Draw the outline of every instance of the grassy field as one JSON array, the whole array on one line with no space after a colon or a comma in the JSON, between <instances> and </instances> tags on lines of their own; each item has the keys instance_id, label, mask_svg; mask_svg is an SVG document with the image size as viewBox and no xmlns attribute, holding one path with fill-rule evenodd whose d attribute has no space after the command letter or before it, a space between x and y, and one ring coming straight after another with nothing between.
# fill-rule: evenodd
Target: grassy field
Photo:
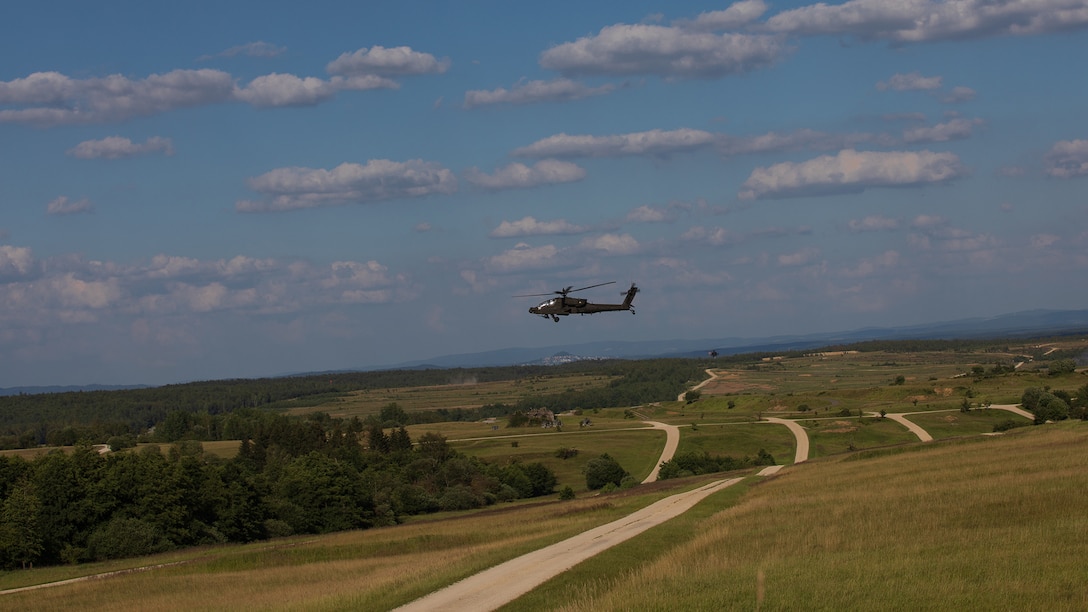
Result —
<instances>
[{"instance_id":1,"label":"grassy field","mask_svg":"<svg viewBox=\"0 0 1088 612\"><path fill-rule=\"evenodd\" d=\"M472 379L452 381L446 385L393 388L358 391L319 406L306 406L288 410L292 414L306 414L319 411L341 418L364 417L378 414L384 406L395 403L405 411L466 408L473 408L497 403L515 404L521 397L532 394L545 395L605 386L613 377L590 374L572 374L559 376L538 376L522 379L480 383Z\"/></svg>"},{"instance_id":2,"label":"grassy field","mask_svg":"<svg viewBox=\"0 0 1088 612\"><path fill-rule=\"evenodd\" d=\"M505 463L515 459L525 462L542 462L556 473L560 488L569 485L576 491L586 491L584 468L589 460L607 452L640 483L655 466L665 443L665 431L649 429L640 423L627 423L636 429L587 429L513 437L497 437L452 442L453 447L462 452L494 462ZM558 458L555 453L560 449L577 449L577 455L567 459Z\"/></svg>"},{"instance_id":3,"label":"grassy field","mask_svg":"<svg viewBox=\"0 0 1088 612\"><path fill-rule=\"evenodd\" d=\"M1 608L28 610L68 609L75 603L93 609L128 610L168 609L187 610L264 610L287 609L328 610L387 610L500 562L628 514L671 493L709 482L704 478L644 487L603 497L586 497L571 501L510 505L482 512L428 516L400 526L309 537L297 537L247 545L202 548L134 560L0 573L0 588L7 589L158 564L176 564L144 572L121 573L101 579L0 596Z\"/></svg>"},{"instance_id":4,"label":"grassy field","mask_svg":"<svg viewBox=\"0 0 1088 612\"><path fill-rule=\"evenodd\" d=\"M1072 610L1088 606L1083 577L1083 552L1088 549L1088 517L1081 510L1088 501L1088 424L1076 422L1020 429L1001 436L968 438L843 455L799 465L765 481L752 476L743 485L711 496L686 515L588 560L507 606L509 610L629 610L636 600L644 610L762 609L1023 609ZM7 588L148 564L182 562L172 566L0 597L5 609L58 609L76 604L97 609L386 610L501 561L627 514L669 493L668 487L693 487L707 478L639 487L628 492L561 502L519 504L483 512L422 518L401 526L239 546L200 549L127 562L13 572L0 575L0 586Z\"/></svg>"},{"instance_id":5,"label":"grassy field","mask_svg":"<svg viewBox=\"0 0 1088 612\"><path fill-rule=\"evenodd\" d=\"M572 571L583 576L580 586L568 582L562 592L538 590L533 599L565 603L553 606L524 606L518 601L508 609L627 610L637 600L640 610L760 609L765 610L833 609L900 610L932 609L1081 610L1088 608L1088 589L1084 584L1083 552L1088 549L1088 516L1081 510L1088 502L1088 424L1077 422L1018 430L1002 436L916 446L917 452L874 453L867 459L821 461L800 465L757 487L731 507L702 520L698 534L652 560L616 573L596 559Z\"/></svg>"},{"instance_id":6,"label":"grassy field","mask_svg":"<svg viewBox=\"0 0 1088 612\"><path fill-rule=\"evenodd\" d=\"M1031 422L1003 410L959 410L961 404L1017 403L1026 386L1076 391L1088 381L1085 372L1052 377L1028 364L1003 376L979 376L972 368L1046 350L1038 347L1012 347L1005 353L848 353L763 361L717 370L694 403L665 401L639 407L586 411L594 425L579 428L580 415L564 416L563 431L506 427L504 421L439 423L409 427L413 440L430 430L443 434L458 451L492 461L541 461L579 494L575 501L539 500L500 505L474 512L413 517L402 526L234 546L202 548L107 563L0 572L0 590L160 564L174 565L0 597L0 608L35 610L79 606L110 609L387 610L497 563L625 515L681 488L691 488L723 475L664 482L606 495L587 492L582 471L588 460L607 451L640 482L655 465L665 441L664 431L648 429L640 420L658 420L681 427L680 451L742 457L766 449L783 465L792 462L795 441L786 428L759 421L765 415L797 419L809 434L812 460L767 479L751 476L740 485L712 495L689 513L583 563L507 606L509 610L629 610L634 602L645 610L730 609L1088 609L1088 590L1083 579L1083 554L1088 548L1088 423L1073 422L1021 428L996 436L983 436L1003 421ZM297 411L366 417L393 401L408 411L513 402L524 392L544 393L608 383L609 378L579 375L479 385L466 381L435 388L376 390ZM858 414L882 411L905 414L937 440L926 444L893 420ZM238 441L204 442L204 453L230 458L237 452ZM559 459L557 449L578 449L573 458Z\"/></svg>"}]
</instances>

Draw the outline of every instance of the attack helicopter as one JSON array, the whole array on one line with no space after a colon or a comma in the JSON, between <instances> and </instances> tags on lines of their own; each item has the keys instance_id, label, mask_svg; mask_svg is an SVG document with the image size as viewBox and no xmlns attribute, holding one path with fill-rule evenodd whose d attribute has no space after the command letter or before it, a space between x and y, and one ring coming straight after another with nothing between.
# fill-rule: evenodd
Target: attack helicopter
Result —
<instances>
[{"instance_id":1,"label":"attack helicopter","mask_svg":"<svg viewBox=\"0 0 1088 612\"><path fill-rule=\"evenodd\" d=\"M566 316L572 314L592 314L600 312L626 310L636 314L632 304L635 295L640 291L633 282L625 295L624 301L620 304L605 304L591 303L586 299L575 297L568 297L568 294L615 283L615 281L608 282L575 289L569 286L551 293L518 295L513 297L533 297L553 295L559 295L528 309L530 313L559 322L559 316Z\"/></svg>"}]
</instances>

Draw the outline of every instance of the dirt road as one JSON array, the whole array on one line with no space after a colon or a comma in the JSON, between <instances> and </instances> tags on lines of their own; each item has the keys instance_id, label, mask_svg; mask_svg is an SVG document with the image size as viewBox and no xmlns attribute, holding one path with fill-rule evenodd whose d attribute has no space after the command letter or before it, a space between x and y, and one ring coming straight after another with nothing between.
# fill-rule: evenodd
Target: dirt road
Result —
<instances>
[{"instance_id":1,"label":"dirt road","mask_svg":"<svg viewBox=\"0 0 1088 612\"><path fill-rule=\"evenodd\" d=\"M701 382L689 390L691 391L696 391L709 383L713 381L717 378L717 374L711 369L707 369L704 371L708 374L709 378ZM677 396L677 401L685 401L685 396L688 391L684 391Z\"/></svg>"},{"instance_id":2,"label":"dirt road","mask_svg":"<svg viewBox=\"0 0 1088 612\"><path fill-rule=\"evenodd\" d=\"M797 444L795 453L794 464L806 461L809 455L809 439L805 430L802 426L795 421L788 419L784 419L773 417L765 417L766 421L787 426L790 431L794 434Z\"/></svg>"},{"instance_id":3,"label":"dirt road","mask_svg":"<svg viewBox=\"0 0 1088 612\"><path fill-rule=\"evenodd\" d=\"M714 482L699 488L663 499L632 514L547 547L516 558L469 577L397 609L403 612L460 611L484 611L493 610L506 604L558 574L603 551L683 513L710 494L741 481L742 477Z\"/></svg>"},{"instance_id":4,"label":"dirt road","mask_svg":"<svg viewBox=\"0 0 1088 612\"><path fill-rule=\"evenodd\" d=\"M657 463L651 472L642 482L643 484L654 482L658 479L661 463L671 460L674 455L679 443L680 435L678 427L658 422L646 421L646 423L657 429L662 429L666 431L667 437L665 446Z\"/></svg>"}]
</instances>

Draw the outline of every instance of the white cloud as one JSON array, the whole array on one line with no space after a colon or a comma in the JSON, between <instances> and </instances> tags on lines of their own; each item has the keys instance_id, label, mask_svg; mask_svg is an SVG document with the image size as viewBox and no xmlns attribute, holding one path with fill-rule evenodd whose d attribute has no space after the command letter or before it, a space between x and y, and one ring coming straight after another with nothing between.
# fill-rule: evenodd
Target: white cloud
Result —
<instances>
[{"instance_id":1,"label":"white cloud","mask_svg":"<svg viewBox=\"0 0 1088 612\"><path fill-rule=\"evenodd\" d=\"M724 134L718 135L716 146L719 154L729 156L747 154L793 151L809 149L821 151L842 149L864 143L872 143L880 145L892 145L892 139L888 135L863 133L831 134L808 129L800 129L787 133L772 132L756 136L731 136Z\"/></svg>"},{"instance_id":2,"label":"white cloud","mask_svg":"<svg viewBox=\"0 0 1088 612\"><path fill-rule=\"evenodd\" d=\"M409 280L376 261L338 261L321 267L302 260L283 262L240 255L220 260L205 260L162 254L143 264L127 265L84 260L70 256L55 257L39 264L25 247L0 246L0 326L24 329L49 329L56 324L100 321L105 318L132 315L147 317L153 326L164 317L181 317L218 311L232 311L250 315L288 313L340 304L377 303L413 299L414 293Z\"/></svg>"},{"instance_id":3,"label":"white cloud","mask_svg":"<svg viewBox=\"0 0 1088 612\"><path fill-rule=\"evenodd\" d=\"M1030 237L1030 243L1033 248L1040 249L1044 249L1049 247L1060 241L1060 237L1052 234L1035 234Z\"/></svg>"},{"instance_id":4,"label":"white cloud","mask_svg":"<svg viewBox=\"0 0 1088 612\"><path fill-rule=\"evenodd\" d=\"M576 225L562 219L551 221L539 221L531 216L527 216L517 221L503 221L488 235L495 238L502 238L543 235L578 234L590 231L587 227Z\"/></svg>"},{"instance_id":5,"label":"white cloud","mask_svg":"<svg viewBox=\"0 0 1088 612\"><path fill-rule=\"evenodd\" d=\"M911 222L911 227L917 229L928 229L938 227L945 225L947 221L943 217L931 215L919 215Z\"/></svg>"},{"instance_id":6,"label":"white cloud","mask_svg":"<svg viewBox=\"0 0 1088 612\"><path fill-rule=\"evenodd\" d=\"M932 77L923 77L917 72L913 72L906 74L897 73L886 82L878 82L876 88L881 91L889 90L900 91L909 91L932 90L941 88L942 77L938 76Z\"/></svg>"},{"instance_id":7,"label":"white cloud","mask_svg":"<svg viewBox=\"0 0 1088 612\"><path fill-rule=\"evenodd\" d=\"M249 187L266 197L258 201L244 200L236 203L236 210L243 212L279 211L344 204L352 202L361 203L384 200L453 193L457 188L457 181L452 172L436 163L416 159L404 162L376 159L363 164L344 163L331 170L296 167L280 168L248 180Z\"/></svg>"},{"instance_id":8,"label":"white cloud","mask_svg":"<svg viewBox=\"0 0 1088 612\"><path fill-rule=\"evenodd\" d=\"M117 301L122 295L119 280L115 278L87 281L76 277L74 273L69 272L64 274L52 277L45 283L65 308L82 308L101 309Z\"/></svg>"},{"instance_id":9,"label":"white cloud","mask_svg":"<svg viewBox=\"0 0 1088 612\"><path fill-rule=\"evenodd\" d=\"M241 101L260 107L307 106L324 102L343 89L356 91L400 87L391 77L445 72L449 65L449 59L438 60L429 54L414 51L407 47L387 48L377 46L341 56L328 64L331 79L274 73L257 77L244 86L238 86L231 74L215 69L175 70L138 79L117 75L76 80L58 72L38 72L9 81L0 81L0 105L15 107L0 109L0 123L28 123L47 127L68 124L120 122L136 117L153 115L184 108L236 101ZM268 55L277 53L277 48L260 42L237 48L237 53Z\"/></svg>"},{"instance_id":10,"label":"white cloud","mask_svg":"<svg viewBox=\"0 0 1088 612\"><path fill-rule=\"evenodd\" d=\"M762 0L744 0L731 4L727 9L700 13L694 20L678 20L673 24L681 28L699 31L717 31L738 29L754 21L764 14L769 6Z\"/></svg>"},{"instance_id":11,"label":"white cloud","mask_svg":"<svg viewBox=\"0 0 1088 612\"><path fill-rule=\"evenodd\" d=\"M598 236L585 238L580 245L583 248L599 251L603 251L609 255L628 255L638 252L640 246L636 239L628 234L613 234L609 233Z\"/></svg>"},{"instance_id":12,"label":"white cloud","mask_svg":"<svg viewBox=\"0 0 1088 612\"><path fill-rule=\"evenodd\" d=\"M761 35L700 33L675 27L618 24L602 28L598 34L555 46L540 54L540 64L543 68L557 71L566 76L615 75L655 75L665 78L715 78L747 72L768 66L785 54L786 48L778 37Z\"/></svg>"},{"instance_id":13,"label":"white cloud","mask_svg":"<svg viewBox=\"0 0 1088 612\"><path fill-rule=\"evenodd\" d=\"M128 138L117 136L112 136L97 140L90 140L82 142L67 151L68 155L81 159L118 159L153 153L162 153L168 156L174 155L174 150L171 139L159 137L151 137L141 144L134 143Z\"/></svg>"},{"instance_id":14,"label":"white cloud","mask_svg":"<svg viewBox=\"0 0 1088 612\"><path fill-rule=\"evenodd\" d=\"M971 88L963 86L956 86L947 94L941 97L941 101L948 104L962 103L972 100L976 96L976 92Z\"/></svg>"},{"instance_id":15,"label":"white cloud","mask_svg":"<svg viewBox=\"0 0 1088 612\"><path fill-rule=\"evenodd\" d=\"M0 110L0 122L28 123L46 126L65 124L121 121L134 117L151 115L176 109L229 101L234 91L233 77L219 70L203 69L199 70L176 70L163 74L152 74L144 79L133 80L121 75L113 75L101 78L73 79L56 72L39 72L20 79L0 83L0 104L22 106L22 108Z\"/></svg>"},{"instance_id":16,"label":"white cloud","mask_svg":"<svg viewBox=\"0 0 1088 612\"><path fill-rule=\"evenodd\" d=\"M33 268L35 264L31 249L27 247L17 247L9 245L0 245L0 278L11 276L23 276L29 274Z\"/></svg>"},{"instance_id":17,"label":"white cloud","mask_svg":"<svg viewBox=\"0 0 1088 612\"><path fill-rule=\"evenodd\" d=\"M562 158L644 156L666 157L676 153L712 148L721 156L730 156L811 149L816 150L836 150L864 143L891 145L895 140L888 135L863 133L833 134L806 129L785 133L772 132L755 136L737 136L688 128L681 128L673 130L656 130L602 136L557 134L540 140L528 146L515 149L512 155L524 157L558 157Z\"/></svg>"},{"instance_id":18,"label":"white cloud","mask_svg":"<svg viewBox=\"0 0 1088 612\"><path fill-rule=\"evenodd\" d=\"M381 76L402 76L444 73L450 66L449 58L437 59L431 54L416 51L406 46L388 48L378 45L368 48L362 48L350 53L344 53L326 66L327 73L335 75L352 76L372 75Z\"/></svg>"},{"instance_id":19,"label":"white cloud","mask_svg":"<svg viewBox=\"0 0 1088 612\"><path fill-rule=\"evenodd\" d=\"M859 261L856 266L849 268L845 268L841 271L841 275L850 278L863 278L870 277L883 272L898 265L900 258L899 252L893 250L889 250L873 258L865 258Z\"/></svg>"},{"instance_id":20,"label":"white cloud","mask_svg":"<svg viewBox=\"0 0 1088 612\"><path fill-rule=\"evenodd\" d=\"M708 147L716 142L717 136L710 132L685 128L673 130L653 130L642 132L605 136L573 135L562 133L540 140L530 145L515 150L512 155L524 157L613 157L639 155L657 155L661 156Z\"/></svg>"},{"instance_id":21,"label":"white cloud","mask_svg":"<svg viewBox=\"0 0 1088 612\"><path fill-rule=\"evenodd\" d=\"M302 106L315 105L334 96L337 90L333 83L314 77L301 78L290 74L274 73L254 78L246 87L238 89L235 93L235 97L258 107Z\"/></svg>"},{"instance_id":22,"label":"white cloud","mask_svg":"<svg viewBox=\"0 0 1088 612\"><path fill-rule=\"evenodd\" d=\"M671 221L673 218L669 211L651 207L647 205L643 205L632 210L624 219L629 222L648 223L657 223Z\"/></svg>"},{"instance_id":23,"label":"white cloud","mask_svg":"<svg viewBox=\"0 0 1088 612\"><path fill-rule=\"evenodd\" d=\"M46 211L48 215L67 215L93 212L93 205L86 198L78 200L72 201L66 196L60 196L47 204Z\"/></svg>"},{"instance_id":24,"label":"white cloud","mask_svg":"<svg viewBox=\"0 0 1088 612\"><path fill-rule=\"evenodd\" d=\"M1083 0L1010 0L1002 2L983 0L908 0L904 2L887 2L883 0L851 0L837 5L819 3L781 12L767 20L765 30L793 35L850 35L862 40L886 40L896 43L914 43L944 40L955 40L1004 35L1032 35L1088 27L1088 4Z\"/></svg>"},{"instance_id":25,"label":"white cloud","mask_svg":"<svg viewBox=\"0 0 1088 612\"><path fill-rule=\"evenodd\" d=\"M788 162L754 170L743 185L738 197L745 199L783 198L860 192L875 187L911 186L949 181L966 175L967 171L953 153L913 152L860 152L852 150L844 150L833 156L823 156L801 163Z\"/></svg>"},{"instance_id":26,"label":"white cloud","mask_svg":"<svg viewBox=\"0 0 1088 612\"><path fill-rule=\"evenodd\" d=\"M962 252L981 254L987 253L998 244L997 238L989 234L977 234L964 229L951 226L946 218L930 215L918 215L910 226L916 231L908 236L908 243L917 249L927 251ZM979 255L980 261L989 257L985 255Z\"/></svg>"},{"instance_id":27,"label":"white cloud","mask_svg":"<svg viewBox=\"0 0 1088 612\"><path fill-rule=\"evenodd\" d=\"M465 179L477 187L490 190L497 190L534 187L540 185L573 182L584 179L587 173L584 169L573 163L551 159L546 159L538 162L531 167L518 163L511 163L489 175L475 168L469 169L464 175Z\"/></svg>"},{"instance_id":28,"label":"white cloud","mask_svg":"<svg viewBox=\"0 0 1088 612\"><path fill-rule=\"evenodd\" d=\"M881 231L893 230L899 228L899 222L897 219L889 218L877 215L872 215L859 220L849 220L848 225L849 229L856 232Z\"/></svg>"},{"instance_id":29,"label":"white cloud","mask_svg":"<svg viewBox=\"0 0 1088 612\"><path fill-rule=\"evenodd\" d=\"M701 226L693 226L681 235L681 240L708 244L712 246L719 246L736 243L742 240L742 236L721 227L717 227L709 228Z\"/></svg>"},{"instance_id":30,"label":"white cloud","mask_svg":"<svg viewBox=\"0 0 1088 612\"><path fill-rule=\"evenodd\" d=\"M1044 172L1051 177L1060 178L1073 178L1088 175L1088 140L1071 140L1056 142L1044 158Z\"/></svg>"},{"instance_id":31,"label":"white cloud","mask_svg":"<svg viewBox=\"0 0 1088 612\"><path fill-rule=\"evenodd\" d=\"M616 86L612 84L605 84L594 88L569 79L560 78L549 81L536 80L518 83L509 90L500 87L493 90L471 90L465 93L463 106L468 109L497 104L511 104L518 105L545 102L561 102L608 94L615 90Z\"/></svg>"},{"instance_id":32,"label":"white cloud","mask_svg":"<svg viewBox=\"0 0 1088 612\"><path fill-rule=\"evenodd\" d=\"M281 47L262 41L257 41L229 48L216 55L219 57L229 57L242 56L268 58L280 55L286 51L286 47ZM208 55L199 59L211 59Z\"/></svg>"},{"instance_id":33,"label":"white cloud","mask_svg":"<svg viewBox=\"0 0 1088 612\"><path fill-rule=\"evenodd\" d=\"M777 260L779 265L785 267L795 267L809 264L819 256L819 249L807 248L793 253L778 255Z\"/></svg>"},{"instance_id":34,"label":"white cloud","mask_svg":"<svg viewBox=\"0 0 1088 612\"><path fill-rule=\"evenodd\" d=\"M912 128L903 131L903 141L909 143L940 142L970 138L974 127L985 123L980 119L974 119L956 118L949 121L931 126Z\"/></svg>"},{"instance_id":35,"label":"white cloud","mask_svg":"<svg viewBox=\"0 0 1088 612\"><path fill-rule=\"evenodd\" d=\"M485 259L485 266L489 271L497 273L508 273L522 270L546 268L554 266L560 249L553 245L547 245L539 247L532 247L522 244L501 254Z\"/></svg>"}]
</instances>

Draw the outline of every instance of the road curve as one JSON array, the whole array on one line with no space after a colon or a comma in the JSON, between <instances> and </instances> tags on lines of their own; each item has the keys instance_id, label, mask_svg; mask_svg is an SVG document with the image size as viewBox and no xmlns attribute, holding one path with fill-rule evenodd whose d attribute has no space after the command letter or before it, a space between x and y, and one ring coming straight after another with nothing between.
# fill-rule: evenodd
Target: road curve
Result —
<instances>
[{"instance_id":1,"label":"road curve","mask_svg":"<svg viewBox=\"0 0 1088 612\"><path fill-rule=\"evenodd\" d=\"M705 371L710 377L696 385L691 389L680 393L677 398L677 402L685 401L685 396L688 391L696 391L717 378L717 374L711 369L706 369Z\"/></svg>"},{"instance_id":2,"label":"road curve","mask_svg":"<svg viewBox=\"0 0 1088 612\"><path fill-rule=\"evenodd\" d=\"M933 440L932 436L920 426L910 421L906 417L906 413L885 413L886 417L895 421L907 428L910 432L914 434L923 442L929 442Z\"/></svg>"},{"instance_id":3,"label":"road curve","mask_svg":"<svg viewBox=\"0 0 1088 612\"><path fill-rule=\"evenodd\" d=\"M500 564L396 609L402 612L460 611L487 611L499 608L560 573L603 551L683 513L710 494L741 481L742 477L716 481L693 490L668 497L625 517Z\"/></svg>"},{"instance_id":4,"label":"road curve","mask_svg":"<svg viewBox=\"0 0 1088 612\"><path fill-rule=\"evenodd\" d=\"M794 464L800 463L806 461L809 455L809 440L805 429L795 421L787 419L783 419L775 417L765 417L765 421L787 426L794 435L797 443L794 461Z\"/></svg>"},{"instance_id":5,"label":"road curve","mask_svg":"<svg viewBox=\"0 0 1088 612\"><path fill-rule=\"evenodd\" d=\"M1021 408L1017 405L999 405L993 404L988 407L992 409L999 409L1009 411L1034 421L1035 415L1029 411Z\"/></svg>"},{"instance_id":6,"label":"road curve","mask_svg":"<svg viewBox=\"0 0 1088 612\"><path fill-rule=\"evenodd\" d=\"M658 422L644 421L656 429L661 429L665 430L667 436L665 446L657 463L651 472L642 482L644 484L654 482L658 479L661 464L672 459L678 447L680 436L679 428L676 426Z\"/></svg>"}]
</instances>

